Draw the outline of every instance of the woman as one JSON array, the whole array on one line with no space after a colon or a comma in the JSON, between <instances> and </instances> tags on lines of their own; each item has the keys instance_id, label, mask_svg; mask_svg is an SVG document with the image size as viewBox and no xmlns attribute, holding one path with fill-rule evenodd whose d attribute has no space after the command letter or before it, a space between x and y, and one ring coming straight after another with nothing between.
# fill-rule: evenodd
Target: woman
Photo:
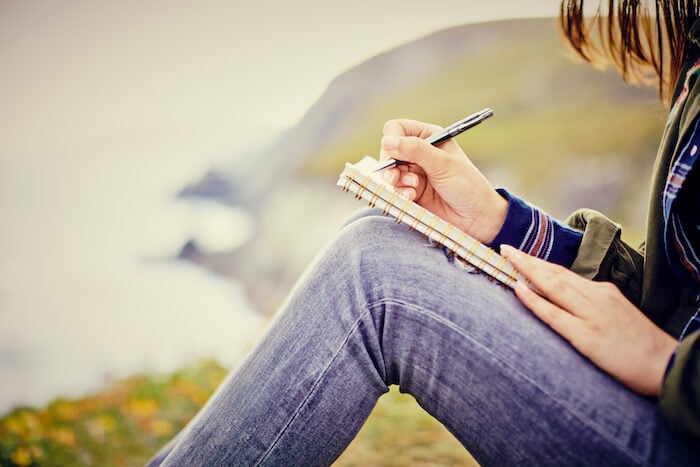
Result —
<instances>
[{"instance_id":1,"label":"woman","mask_svg":"<svg viewBox=\"0 0 700 467\"><path fill-rule=\"evenodd\" d=\"M412 163L385 172L389 182L411 199L500 251L541 292L541 296L519 283L514 294L477 274L466 274L461 263L392 220L366 212L351 221L299 281L268 334L240 368L227 379L190 425L155 458L153 463L218 465L328 465L346 448L388 385L397 384L447 427L483 465L548 464L626 464L698 465L700 454L694 450L700 439L700 337L698 311L700 296L700 211L697 207L700 168L695 164L700 138L700 27L698 1L657 1L650 10L642 1L610 0L589 29L582 21L582 1L564 0L561 11L562 30L573 47L591 64L604 60L616 66L626 80L656 78L662 100L670 105L669 117L659 151L652 188L646 246L638 251L620 241L618 227L595 211L578 211L563 225L504 190L494 190L453 140L435 148L423 140L438 127L404 119L386 123L381 155Z\"/></svg>"}]
</instances>

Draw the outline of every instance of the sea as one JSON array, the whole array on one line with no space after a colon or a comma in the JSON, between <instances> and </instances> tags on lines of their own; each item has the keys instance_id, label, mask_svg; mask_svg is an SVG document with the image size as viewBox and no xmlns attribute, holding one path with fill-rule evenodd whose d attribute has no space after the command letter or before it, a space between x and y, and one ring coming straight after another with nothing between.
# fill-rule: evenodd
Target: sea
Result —
<instances>
[{"instance_id":1,"label":"sea","mask_svg":"<svg viewBox=\"0 0 700 467\"><path fill-rule=\"evenodd\" d=\"M175 259L183 244L192 238L205 252L231 251L241 247L256 230L250 214L243 209L204 199L182 199L176 196L184 186L198 179L213 167L236 163L236 157L245 157L245 148L224 144L204 150L196 141L184 145L181 138L168 138L105 142L88 150L27 157L21 154L1 154L0 162L0 415L19 405L41 406L56 398L75 398L98 391L116 380L137 373L165 373L205 358L214 358L226 366L234 366L258 338L267 321L251 307L240 284L229 278L219 277L190 262ZM257 128L238 128L254 141Z\"/></svg>"}]
</instances>

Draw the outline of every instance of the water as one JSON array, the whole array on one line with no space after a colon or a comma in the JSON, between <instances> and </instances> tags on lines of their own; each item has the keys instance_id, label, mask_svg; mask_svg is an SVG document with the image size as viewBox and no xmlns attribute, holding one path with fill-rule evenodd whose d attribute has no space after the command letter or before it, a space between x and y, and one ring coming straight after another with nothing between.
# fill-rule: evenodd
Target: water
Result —
<instances>
[{"instance_id":1,"label":"water","mask_svg":"<svg viewBox=\"0 0 700 467\"><path fill-rule=\"evenodd\" d=\"M172 260L186 239L194 236L203 247L213 250L235 249L255 230L247 213L208 202L176 200L173 196L183 185L196 179L210 166L231 157L232 151L207 151L196 141L186 144L175 136L169 140L112 144L109 149L92 148L81 152L31 156L27 154L0 157L2 184L0 191L0 376L0 414L18 404L41 405L58 396L76 397L100 389L110 380L143 371L166 372L201 358L214 357L231 366L258 336L265 321L252 310L238 284L213 276L195 265Z\"/></svg>"},{"instance_id":2,"label":"water","mask_svg":"<svg viewBox=\"0 0 700 467\"><path fill-rule=\"evenodd\" d=\"M515 15L536 16L556 13L555 0L520 1L484 6L482 1L447 0L427 12L419 8L399 8L391 2L362 2L349 9L326 2L269 5L261 2L208 2L195 8L188 2L97 2L74 0L67 2L3 2L0 7L0 329L0 413L17 403L41 404L58 395L77 396L99 388L105 380L143 370L165 371L205 354L230 363L262 325L235 284L218 279L193 266L168 260L191 235L213 250L233 248L253 231L245 212L227 211L210 204L173 202L172 195L212 165L240 150L244 141L271 141L258 129L245 126L254 122L288 126L301 117L332 79L352 65L410 39L448 26Z\"/></svg>"}]
</instances>

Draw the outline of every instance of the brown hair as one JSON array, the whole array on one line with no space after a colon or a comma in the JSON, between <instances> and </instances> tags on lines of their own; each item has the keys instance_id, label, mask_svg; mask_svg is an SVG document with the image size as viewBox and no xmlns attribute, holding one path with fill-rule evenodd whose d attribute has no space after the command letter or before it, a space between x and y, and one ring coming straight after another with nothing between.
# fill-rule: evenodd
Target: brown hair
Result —
<instances>
[{"instance_id":1,"label":"brown hair","mask_svg":"<svg viewBox=\"0 0 700 467\"><path fill-rule=\"evenodd\" d=\"M587 62L595 66L610 64L616 68L626 82L658 85L660 99L668 104L685 58L691 45L688 39L688 33L699 13L699 0L654 0L654 8L651 12L646 0L607 0L607 11L602 8L605 2L601 0L593 18L584 18L583 0L562 0L560 8L560 25L562 33L577 54Z\"/></svg>"}]
</instances>

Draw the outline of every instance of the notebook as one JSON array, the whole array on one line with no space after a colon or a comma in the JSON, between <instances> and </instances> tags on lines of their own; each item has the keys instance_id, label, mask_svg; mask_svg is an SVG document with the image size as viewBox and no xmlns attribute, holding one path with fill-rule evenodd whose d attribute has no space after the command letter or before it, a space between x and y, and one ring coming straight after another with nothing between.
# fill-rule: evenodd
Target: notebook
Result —
<instances>
[{"instance_id":1,"label":"notebook","mask_svg":"<svg viewBox=\"0 0 700 467\"><path fill-rule=\"evenodd\" d=\"M501 255L461 230L412 201L402 196L383 180L380 172L374 171L381 166L378 160L366 155L362 160L354 164L346 163L344 170L340 175L337 184L345 191L353 193L357 199L367 201L371 207L381 209L384 214L393 217L397 222L405 224L411 229L420 232L433 241L445 247L474 267L508 287L513 287L517 281L527 281Z\"/></svg>"}]
</instances>

